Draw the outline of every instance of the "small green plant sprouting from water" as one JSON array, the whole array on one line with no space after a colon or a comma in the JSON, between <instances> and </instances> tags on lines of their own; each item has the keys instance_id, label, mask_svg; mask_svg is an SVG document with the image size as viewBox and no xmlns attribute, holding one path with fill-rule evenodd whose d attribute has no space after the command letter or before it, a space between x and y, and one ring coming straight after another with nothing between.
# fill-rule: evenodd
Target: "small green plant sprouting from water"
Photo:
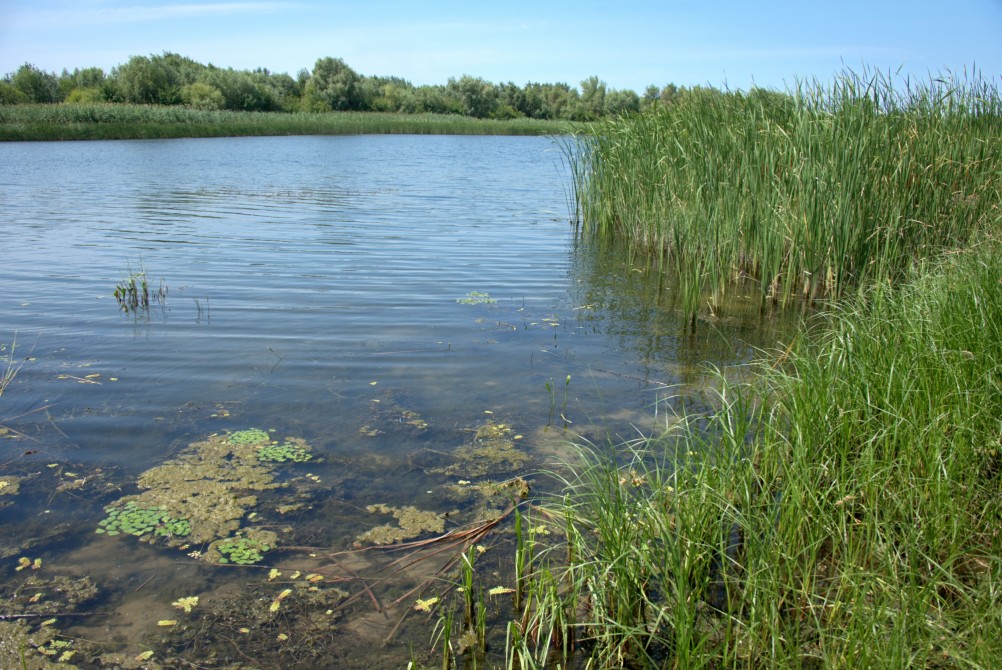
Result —
<instances>
[{"instance_id":1,"label":"small green plant sprouting from water","mask_svg":"<svg viewBox=\"0 0 1002 670\"><path fill-rule=\"evenodd\" d=\"M469 546L459 557L461 562L458 589L462 597L462 611L463 615L462 630L456 640L458 649L453 644L454 625L456 621L456 612L454 607L446 607L434 628L432 646L441 645L443 670L454 667L453 659L458 655L468 655L469 667L476 668L485 660L487 619L487 608L483 598L483 591L476 577L476 564L478 555L484 551L483 547L474 544ZM426 601L418 601L414 608L426 611L430 609L426 606L438 602L439 598L433 598Z\"/></svg>"},{"instance_id":2,"label":"small green plant sprouting from water","mask_svg":"<svg viewBox=\"0 0 1002 670\"><path fill-rule=\"evenodd\" d=\"M305 462L311 460L312 456L307 449L302 446L291 443L285 443L278 445L269 445L259 448L257 457L259 461L284 462L288 461L299 462Z\"/></svg>"},{"instance_id":3,"label":"small green plant sprouting from water","mask_svg":"<svg viewBox=\"0 0 1002 670\"><path fill-rule=\"evenodd\" d=\"M223 541L216 548L221 555L219 563L230 563L242 565L247 565L259 562L263 559L263 554L271 549L270 545L250 538L239 537Z\"/></svg>"},{"instance_id":4,"label":"small green plant sprouting from water","mask_svg":"<svg viewBox=\"0 0 1002 670\"><path fill-rule=\"evenodd\" d=\"M432 642L433 646L441 642L442 652L442 670L449 670L453 667L452 658L454 654L452 642L452 631L454 616L453 610L450 607L445 614L439 620L434 629L432 637Z\"/></svg>"},{"instance_id":5,"label":"small green plant sprouting from water","mask_svg":"<svg viewBox=\"0 0 1002 670\"><path fill-rule=\"evenodd\" d=\"M490 297L489 292L473 291L468 293L464 298L457 299L457 303L464 304L493 304L497 302L497 300Z\"/></svg>"},{"instance_id":6,"label":"small green plant sprouting from water","mask_svg":"<svg viewBox=\"0 0 1002 670\"><path fill-rule=\"evenodd\" d=\"M116 285L114 295L122 311L129 313L148 312L152 304L158 304L164 307L168 291L167 287L162 279L157 290L151 291L145 268L138 272L129 272L129 275Z\"/></svg>"},{"instance_id":7,"label":"small green plant sprouting from water","mask_svg":"<svg viewBox=\"0 0 1002 670\"><path fill-rule=\"evenodd\" d=\"M108 516L99 523L95 533L113 536L124 533L140 537L149 533L162 538L187 536L192 530L189 519L171 517L163 507L156 506L148 507L142 507L130 501L121 506L113 505L104 508Z\"/></svg>"},{"instance_id":8,"label":"small green plant sprouting from water","mask_svg":"<svg viewBox=\"0 0 1002 670\"><path fill-rule=\"evenodd\" d=\"M16 362L15 356L16 344L16 336L9 346L5 344L0 344L0 353L7 353L0 360L2 363L2 369L0 369L0 397L5 390L17 375L23 363Z\"/></svg>"}]
</instances>

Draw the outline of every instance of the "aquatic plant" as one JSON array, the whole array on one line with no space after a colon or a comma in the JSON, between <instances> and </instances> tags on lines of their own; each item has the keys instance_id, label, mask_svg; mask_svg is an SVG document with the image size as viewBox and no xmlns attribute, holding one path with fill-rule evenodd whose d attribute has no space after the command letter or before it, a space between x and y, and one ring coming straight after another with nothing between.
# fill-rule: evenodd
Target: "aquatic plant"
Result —
<instances>
[{"instance_id":1,"label":"aquatic plant","mask_svg":"<svg viewBox=\"0 0 1002 670\"><path fill-rule=\"evenodd\" d=\"M4 353L2 359L2 369L0 369L0 397L17 375L23 364L15 359L16 343L16 334L14 339L10 345L4 344L0 344L0 353Z\"/></svg>"},{"instance_id":2,"label":"aquatic plant","mask_svg":"<svg viewBox=\"0 0 1002 670\"><path fill-rule=\"evenodd\" d=\"M456 301L462 304L492 304L498 300L490 296L490 293L482 290L472 290L466 294L466 297L460 297L456 298Z\"/></svg>"},{"instance_id":3,"label":"aquatic plant","mask_svg":"<svg viewBox=\"0 0 1002 670\"><path fill-rule=\"evenodd\" d=\"M335 586L292 577L278 584L271 584L261 579L262 573L256 570L241 571L248 580L244 589L225 589L197 605L200 616L187 618L181 626L176 621L158 632L161 644L166 644L163 654L157 655L181 667L205 667L212 650L223 650L219 643L228 644L228 640L239 640L241 653L254 655L254 668L317 668L342 667L336 661L346 645L332 644L332 640L342 637L338 622L343 615L342 605L349 594ZM295 644L275 644L286 639Z\"/></svg>"},{"instance_id":4,"label":"aquatic plant","mask_svg":"<svg viewBox=\"0 0 1002 670\"><path fill-rule=\"evenodd\" d=\"M16 620L12 621L0 620L0 667L11 670L57 670L78 667L67 663L73 657L73 650L69 650L70 641L57 638L59 631L51 626L29 627L25 620ZM60 653L66 656L50 661L48 657L55 656Z\"/></svg>"},{"instance_id":5,"label":"aquatic plant","mask_svg":"<svg viewBox=\"0 0 1002 670\"><path fill-rule=\"evenodd\" d=\"M801 83L789 95L755 90L748 92L694 91L677 104L653 106L639 115L603 121L568 150L583 233L624 241L661 274L692 325L701 309L718 315L723 293L750 278L763 304L839 299L873 281L901 282L915 260L965 245L977 231L998 221L998 175L1002 169L1002 98L996 82L950 75L922 84L907 82L903 89L888 76L847 72L830 83Z\"/></svg>"},{"instance_id":6,"label":"aquatic plant","mask_svg":"<svg viewBox=\"0 0 1002 670\"><path fill-rule=\"evenodd\" d=\"M110 505L104 509L108 516L99 522L95 533L113 536L124 533L139 537L152 533L158 538L186 537L191 531L190 519L171 516L165 508L156 505L144 507L131 500L121 505Z\"/></svg>"},{"instance_id":7,"label":"aquatic plant","mask_svg":"<svg viewBox=\"0 0 1002 670\"><path fill-rule=\"evenodd\" d=\"M392 515L397 521L397 526L392 526L387 524L377 526L361 534L356 538L355 545L371 544L382 545L393 544L408 539L416 537L425 532L443 533L445 528L445 515L430 511L420 510L412 506L406 506L399 508L388 506L384 504L366 506L367 512Z\"/></svg>"},{"instance_id":8,"label":"aquatic plant","mask_svg":"<svg viewBox=\"0 0 1002 670\"><path fill-rule=\"evenodd\" d=\"M226 437L230 443L236 445L255 445L270 442L271 438L268 432L260 429L252 428L231 433Z\"/></svg>"},{"instance_id":9,"label":"aquatic plant","mask_svg":"<svg viewBox=\"0 0 1002 670\"><path fill-rule=\"evenodd\" d=\"M222 555L218 562L223 564L230 563L242 565L248 565L261 561L265 552L271 549L270 545L258 540L247 537L237 537L224 540L215 545L215 549Z\"/></svg>"},{"instance_id":10,"label":"aquatic plant","mask_svg":"<svg viewBox=\"0 0 1002 670\"><path fill-rule=\"evenodd\" d=\"M131 272L121 281L117 284L113 294L117 301L121 310L125 312L148 312L152 304L159 304L162 308L165 304L168 290L162 278L159 287L155 290L151 291L145 268L137 272Z\"/></svg>"},{"instance_id":11,"label":"aquatic plant","mask_svg":"<svg viewBox=\"0 0 1002 670\"><path fill-rule=\"evenodd\" d=\"M277 488L272 467L258 460L255 444L233 444L227 435L213 435L204 440L193 442L174 458L144 472L138 478L137 483L144 491L127 499L142 509L161 508L172 518L190 520L190 533L183 541L170 535L166 536L166 545L175 546L185 543L209 543L237 532L251 507L257 504L256 492ZM237 439L259 443L264 432L238 435ZM297 438L290 438L288 442L298 444Z\"/></svg>"},{"instance_id":12,"label":"aquatic plant","mask_svg":"<svg viewBox=\"0 0 1002 670\"><path fill-rule=\"evenodd\" d=\"M488 419L476 429L474 437L470 442L459 447L452 452L452 464L445 466L427 468L428 472L466 478L515 474L524 469L532 460L529 454L518 448L516 441L512 435L513 431L509 424Z\"/></svg>"},{"instance_id":13,"label":"aquatic plant","mask_svg":"<svg viewBox=\"0 0 1002 670\"><path fill-rule=\"evenodd\" d=\"M284 462L288 461L299 462L304 462L312 460L312 455L304 445L288 442L280 444L270 445L259 448L257 452L258 461Z\"/></svg>"},{"instance_id":14,"label":"aquatic plant","mask_svg":"<svg viewBox=\"0 0 1002 670\"><path fill-rule=\"evenodd\" d=\"M1002 539L999 533L1002 394L998 374L1002 360L1002 247L990 240L912 271L901 286L877 285L827 315L818 333L755 365L754 378L721 383L713 414L688 417L661 434L617 444L580 444L581 460L566 473L554 473L567 487L539 507L561 539L535 551L524 537L531 525L516 518L516 585L524 602L508 626L507 667L684 668L747 667L997 667L1002 656L1002 640L981 632L997 628Z\"/></svg>"},{"instance_id":15,"label":"aquatic plant","mask_svg":"<svg viewBox=\"0 0 1002 670\"><path fill-rule=\"evenodd\" d=\"M13 496L18 494L20 487L20 478L10 475L0 477L0 496L8 495Z\"/></svg>"},{"instance_id":16,"label":"aquatic plant","mask_svg":"<svg viewBox=\"0 0 1002 670\"><path fill-rule=\"evenodd\" d=\"M188 597L183 597L171 603L175 608L182 610L186 613L191 613L193 608L199 604L199 596L190 596Z\"/></svg>"}]
</instances>

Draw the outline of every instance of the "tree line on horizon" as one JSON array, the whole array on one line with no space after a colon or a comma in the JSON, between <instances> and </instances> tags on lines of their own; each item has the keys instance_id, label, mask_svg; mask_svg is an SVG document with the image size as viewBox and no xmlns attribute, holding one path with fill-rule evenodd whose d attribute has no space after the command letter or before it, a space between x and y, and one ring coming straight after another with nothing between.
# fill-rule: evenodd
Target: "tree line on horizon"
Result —
<instances>
[{"instance_id":1,"label":"tree line on horizon","mask_svg":"<svg viewBox=\"0 0 1002 670\"><path fill-rule=\"evenodd\" d=\"M631 90L616 90L594 75L574 87L564 83L528 83L521 87L511 82L497 84L469 75L449 79L445 85L414 85L401 77L361 75L339 58L319 57L312 70L302 68L295 77L261 68L250 71L206 65L175 53L165 52L159 55L135 56L106 74L100 67L48 72L27 63L0 79L0 104L49 103L125 103L159 105L181 105L204 110L304 112L356 111L457 114L471 117L501 119L526 118L553 120L588 121L635 112L658 103L671 104L689 91L670 83L662 87L650 85L641 96Z\"/></svg>"}]
</instances>

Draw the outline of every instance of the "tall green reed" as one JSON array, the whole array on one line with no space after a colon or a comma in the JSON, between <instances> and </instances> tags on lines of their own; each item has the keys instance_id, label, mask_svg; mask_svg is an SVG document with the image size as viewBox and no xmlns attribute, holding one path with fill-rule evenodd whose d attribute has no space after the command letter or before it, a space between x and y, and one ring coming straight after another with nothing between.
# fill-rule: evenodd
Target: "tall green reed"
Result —
<instances>
[{"instance_id":1,"label":"tall green reed","mask_svg":"<svg viewBox=\"0 0 1002 670\"><path fill-rule=\"evenodd\" d=\"M915 260L965 243L973 232L997 219L1000 208L999 174L1002 170L1002 99L996 86L977 77L938 79L919 85L896 83L890 74L845 72L831 83L801 82L788 94L757 90L746 93L696 89L671 106L655 106L638 115L605 120L579 139L569 157L583 231L623 239L643 250L675 285L677 299L691 321L701 309L719 310L723 293L738 279L755 278L764 304L789 302L792 298L836 299L873 280L899 281Z\"/></svg>"}]
</instances>

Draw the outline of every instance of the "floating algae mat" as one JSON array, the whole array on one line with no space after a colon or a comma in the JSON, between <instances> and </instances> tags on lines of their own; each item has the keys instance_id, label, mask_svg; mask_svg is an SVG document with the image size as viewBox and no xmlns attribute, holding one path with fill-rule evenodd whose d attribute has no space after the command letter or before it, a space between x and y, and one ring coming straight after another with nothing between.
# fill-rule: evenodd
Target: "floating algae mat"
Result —
<instances>
[{"instance_id":1,"label":"floating algae mat","mask_svg":"<svg viewBox=\"0 0 1002 670\"><path fill-rule=\"evenodd\" d=\"M436 452L428 452L421 461L426 472L470 478L512 476L524 470L532 460L529 454L519 448L517 441L522 436L516 435L509 424L488 420L476 429L472 438L443 459L443 455Z\"/></svg>"},{"instance_id":2,"label":"floating algae mat","mask_svg":"<svg viewBox=\"0 0 1002 670\"><path fill-rule=\"evenodd\" d=\"M190 555L210 562L246 564L258 562L276 544L277 536L273 531L241 527L250 517L249 511L258 504L257 493L284 486L275 480L275 463L304 462L312 459L311 447L301 438L289 438L281 442L273 441L269 432L254 428L226 434L212 435L202 441L193 442L176 457L141 474L136 482L143 492L121 498L104 509L108 516L98 523L97 533L109 536L128 534L147 542L172 547L203 546L206 550L196 550Z\"/></svg>"},{"instance_id":3,"label":"floating algae mat","mask_svg":"<svg viewBox=\"0 0 1002 670\"><path fill-rule=\"evenodd\" d=\"M433 512L420 510L412 506L406 506L399 508L388 506L384 504L368 505L367 511L377 514L392 515L398 522L394 525L386 524L377 526L356 537L355 547L366 544L387 545L414 538L426 532L443 533L445 529L445 514L440 514Z\"/></svg>"}]
</instances>

